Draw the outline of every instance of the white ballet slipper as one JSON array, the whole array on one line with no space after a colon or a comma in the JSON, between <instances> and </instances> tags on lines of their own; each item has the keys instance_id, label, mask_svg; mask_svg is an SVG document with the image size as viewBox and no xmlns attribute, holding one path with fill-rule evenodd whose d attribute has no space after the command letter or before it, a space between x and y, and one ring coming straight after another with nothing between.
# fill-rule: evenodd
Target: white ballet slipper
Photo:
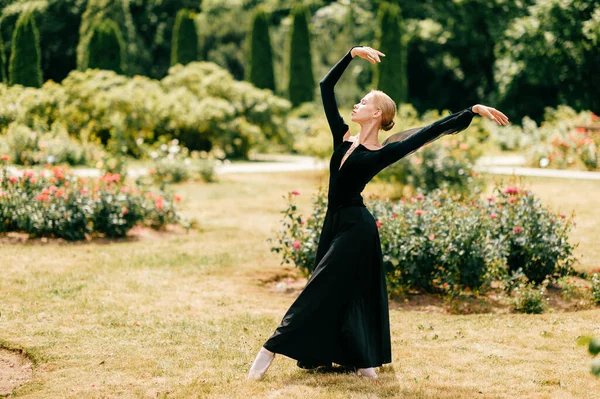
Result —
<instances>
[{"instance_id":1,"label":"white ballet slipper","mask_svg":"<svg viewBox=\"0 0 600 399\"><path fill-rule=\"evenodd\" d=\"M359 376L365 377L374 380L378 380L379 376L375 373L375 369L372 367L370 368L358 368L356 371L356 375Z\"/></svg>"},{"instance_id":2,"label":"white ballet slipper","mask_svg":"<svg viewBox=\"0 0 600 399\"><path fill-rule=\"evenodd\" d=\"M268 351L266 348L262 347L258 353L250 369L248 374L247 379L252 380L259 380L263 378L271 363L275 356L275 353Z\"/></svg>"}]
</instances>

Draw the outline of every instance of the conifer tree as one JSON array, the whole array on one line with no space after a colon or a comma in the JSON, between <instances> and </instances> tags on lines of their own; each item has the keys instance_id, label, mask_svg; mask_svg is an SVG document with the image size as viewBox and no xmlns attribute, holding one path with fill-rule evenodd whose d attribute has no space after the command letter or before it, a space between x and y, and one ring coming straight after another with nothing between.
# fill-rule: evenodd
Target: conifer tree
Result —
<instances>
[{"instance_id":1,"label":"conifer tree","mask_svg":"<svg viewBox=\"0 0 600 399\"><path fill-rule=\"evenodd\" d=\"M314 97L314 77L313 73L309 29L309 16L308 9L302 3L296 3L291 12L293 20L291 32L289 63L289 76L288 93L289 99L294 107L299 105L304 102L312 101Z\"/></svg>"},{"instance_id":2,"label":"conifer tree","mask_svg":"<svg viewBox=\"0 0 600 399\"><path fill-rule=\"evenodd\" d=\"M123 62L125 55L125 47L121 32L118 25L112 19L105 19L96 24L89 42L86 54L86 64L88 68L95 68L107 70L112 70L120 74L124 73L124 66Z\"/></svg>"},{"instance_id":3,"label":"conifer tree","mask_svg":"<svg viewBox=\"0 0 600 399\"><path fill-rule=\"evenodd\" d=\"M199 60L198 35L193 11L187 9L183 9L178 11L173 29L171 55L171 65L180 64L184 65L190 62Z\"/></svg>"},{"instance_id":4,"label":"conifer tree","mask_svg":"<svg viewBox=\"0 0 600 399\"><path fill-rule=\"evenodd\" d=\"M39 34L36 26L34 17L31 12L24 12L19 17L13 34L12 43L12 50L9 65L9 81L11 85L15 84L19 84L30 87L41 87L43 81L42 77L41 60L41 52L39 42Z\"/></svg>"},{"instance_id":5,"label":"conifer tree","mask_svg":"<svg viewBox=\"0 0 600 399\"><path fill-rule=\"evenodd\" d=\"M253 17L251 33L249 38L248 53L248 58L246 74L246 80L257 87L270 89L275 92L275 85L272 49L269 32L269 20L268 15L262 7L257 7Z\"/></svg>"}]
</instances>

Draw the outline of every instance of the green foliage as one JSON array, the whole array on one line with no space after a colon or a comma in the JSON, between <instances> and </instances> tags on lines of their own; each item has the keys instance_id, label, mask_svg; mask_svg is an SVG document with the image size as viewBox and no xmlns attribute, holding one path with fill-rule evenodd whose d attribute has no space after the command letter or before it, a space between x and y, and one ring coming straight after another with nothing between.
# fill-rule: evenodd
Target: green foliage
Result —
<instances>
[{"instance_id":1,"label":"green foliage","mask_svg":"<svg viewBox=\"0 0 600 399\"><path fill-rule=\"evenodd\" d=\"M13 42L12 51L9 64L9 75L10 85L19 84L30 87L39 87L42 85L41 54L39 43L39 34L36 27L35 20L32 13L25 13L20 16L15 30L13 36Z\"/></svg>"},{"instance_id":2,"label":"green foliage","mask_svg":"<svg viewBox=\"0 0 600 399\"><path fill-rule=\"evenodd\" d=\"M262 7L257 7L255 11L251 32L249 36L248 47L248 57L246 75L246 79L257 87L269 89L275 92L275 84L272 49L269 31L269 20L268 15Z\"/></svg>"},{"instance_id":3,"label":"green foliage","mask_svg":"<svg viewBox=\"0 0 600 399\"><path fill-rule=\"evenodd\" d=\"M408 89L407 72L407 44L404 35L400 9L397 5L388 3L382 3L379 8L378 19L379 28L377 36L378 45L377 49L386 55L381 63L376 64L374 79L374 86L384 91L395 101L397 105L407 102Z\"/></svg>"},{"instance_id":4,"label":"green foliage","mask_svg":"<svg viewBox=\"0 0 600 399\"><path fill-rule=\"evenodd\" d=\"M3 41L1 35L0 36L0 83L7 83L6 70L6 61L4 48Z\"/></svg>"},{"instance_id":5,"label":"green foliage","mask_svg":"<svg viewBox=\"0 0 600 399\"><path fill-rule=\"evenodd\" d=\"M293 26L291 31L290 46L288 96L294 108L304 102L312 101L314 98L314 81L311 50L311 45L309 29L309 12L307 8L300 3L296 3L292 9L291 13L293 17Z\"/></svg>"},{"instance_id":6,"label":"green foliage","mask_svg":"<svg viewBox=\"0 0 600 399\"><path fill-rule=\"evenodd\" d=\"M55 164L66 163L73 165L86 165L93 166L102 158L104 151L98 144L90 142L85 136L78 140L69 136L64 124L56 121L47 132L42 126L34 130L18 122L13 122L8 125L5 135L0 136L0 153L10 155L14 164L21 165Z\"/></svg>"},{"instance_id":7,"label":"green foliage","mask_svg":"<svg viewBox=\"0 0 600 399\"><path fill-rule=\"evenodd\" d=\"M544 286L536 287L532 282L527 282L517 287L514 291L515 297L513 301L513 307L515 311L523 313L534 314L541 314L546 308L546 304L547 300L545 299L546 287Z\"/></svg>"},{"instance_id":8,"label":"green foliage","mask_svg":"<svg viewBox=\"0 0 600 399\"><path fill-rule=\"evenodd\" d=\"M86 53L86 64L88 68L95 68L114 71L120 74L124 73L125 65L124 61L125 57L125 44L122 37L121 32L117 24L109 19L98 21L94 27L92 35L89 41Z\"/></svg>"},{"instance_id":9,"label":"green foliage","mask_svg":"<svg viewBox=\"0 0 600 399\"><path fill-rule=\"evenodd\" d=\"M199 61L198 36L195 20L194 22L194 14L193 10L183 9L177 13L175 24L173 29L172 42L171 65L180 64L184 65L190 62Z\"/></svg>"},{"instance_id":10,"label":"green foliage","mask_svg":"<svg viewBox=\"0 0 600 399\"><path fill-rule=\"evenodd\" d=\"M213 63L195 62L185 66L177 65L170 70L170 74L161 81L138 76L131 78L105 70L74 71L60 84L49 82L40 89L25 88L18 86L8 87L0 83L0 93L4 101L0 103L0 131L13 122L18 122L32 129L42 126L47 131L54 121L61 121L73 136L88 137L92 141L98 140L107 146L113 135L118 124L124 133L123 144L127 147L126 154L139 158L141 154L138 141L152 143L162 136L168 139L176 138L191 150L217 150L221 153L218 157L247 157L251 150L279 149L284 150L291 148L292 138L285 129L285 118L290 109L290 104L287 100L276 97L269 91L258 89L249 83L234 80L230 74ZM120 150L121 145L112 147Z\"/></svg>"},{"instance_id":11,"label":"green foliage","mask_svg":"<svg viewBox=\"0 0 600 399\"><path fill-rule=\"evenodd\" d=\"M590 290L595 303L600 305L600 271L596 272L591 275L591 285Z\"/></svg>"},{"instance_id":12,"label":"green foliage","mask_svg":"<svg viewBox=\"0 0 600 399\"><path fill-rule=\"evenodd\" d=\"M79 42L77 48L77 69L84 70L88 68L86 56L86 49L93 34L95 25L100 21L108 19L115 21L119 27L123 35L124 40L127 45L123 62L124 66L124 72L129 75L142 74L148 64L152 62L147 49L136 33L136 29L133 23L132 16L129 7L129 0L89 0L85 11L81 18L81 23L79 31Z\"/></svg>"},{"instance_id":13,"label":"green foliage","mask_svg":"<svg viewBox=\"0 0 600 399\"><path fill-rule=\"evenodd\" d=\"M586 0L536 0L534 5L529 8L529 15L513 20L505 33L505 37L498 49L498 58L495 69L495 76L501 101L498 105L508 114L517 115L527 115L539 121L546 106L555 107L560 104L569 105L577 109L600 110L600 100L594 88L600 87L600 75L597 71L600 60L600 52L594 51L598 46L598 31L594 28L600 20L600 6L597 2Z\"/></svg>"}]
</instances>

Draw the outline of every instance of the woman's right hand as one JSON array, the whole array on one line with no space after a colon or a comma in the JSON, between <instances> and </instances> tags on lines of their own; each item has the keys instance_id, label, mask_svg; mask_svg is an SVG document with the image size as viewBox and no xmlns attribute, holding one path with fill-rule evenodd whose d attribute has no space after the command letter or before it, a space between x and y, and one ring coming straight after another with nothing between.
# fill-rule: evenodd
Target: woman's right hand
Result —
<instances>
[{"instance_id":1,"label":"woman's right hand","mask_svg":"<svg viewBox=\"0 0 600 399\"><path fill-rule=\"evenodd\" d=\"M356 47L351 50L351 54L353 57L356 56L366 59L373 64L376 62L381 62L379 55L386 56L383 53L370 47L362 46L364 47Z\"/></svg>"}]
</instances>

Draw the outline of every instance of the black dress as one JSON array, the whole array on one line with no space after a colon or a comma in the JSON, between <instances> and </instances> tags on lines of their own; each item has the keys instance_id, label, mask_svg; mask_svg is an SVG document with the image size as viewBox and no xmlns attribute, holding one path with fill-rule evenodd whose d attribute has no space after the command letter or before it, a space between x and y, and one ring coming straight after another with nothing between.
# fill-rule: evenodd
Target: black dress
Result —
<instances>
[{"instance_id":1,"label":"black dress","mask_svg":"<svg viewBox=\"0 0 600 399\"><path fill-rule=\"evenodd\" d=\"M469 126L474 114L470 108L443 118L428 126L396 133L388 138L381 149L371 150L360 144L348 155L339 171L341 160L353 142L342 140L349 128L339 113L334 94L334 86L352 59L350 50L320 82L323 105L333 136L334 150L331 158L327 209L315 259L315 266L309 280L272 335L263 346L270 351L298 360L298 367L307 368L334 363L351 368L375 367L392 362L387 290L379 235L375 219L364 205L361 193L367 184L379 171L428 143L446 134L457 133Z\"/></svg>"}]
</instances>

